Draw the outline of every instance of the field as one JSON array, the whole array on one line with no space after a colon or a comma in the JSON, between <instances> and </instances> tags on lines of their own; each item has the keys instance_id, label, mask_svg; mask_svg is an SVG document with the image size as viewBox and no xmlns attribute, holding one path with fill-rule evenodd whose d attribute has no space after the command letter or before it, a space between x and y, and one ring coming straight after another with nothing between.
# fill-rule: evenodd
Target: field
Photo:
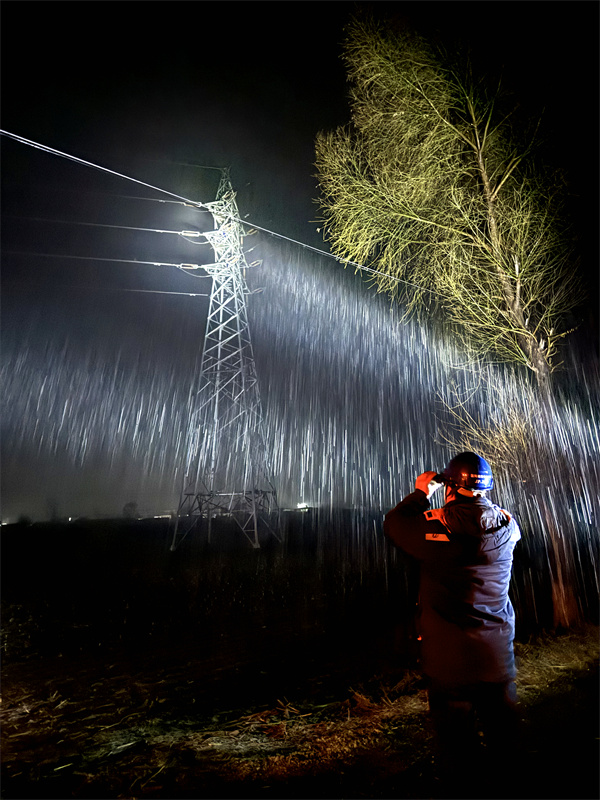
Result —
<instances>
[{"instance_id":1,"label":"field","mask_svg":"<svg viewBox=\"0 0 600 800\"><path fill-rule=\"evenodd\" d=\"M209 543L197 534L171 554L166 522L82 522L76 525L14 526L2 532L3 593L2 798L285 798L441 798L445 797L588 798L598 797L598 627L591 623L563 633L522 628L517 645L522 724L521 741L508 744L503 754L482 753L481 765L458 786L447 786L439 775L423 683L416 666L410 615L402 612L412 593L411 583L398 563L386 572L380 551L350 555L336 538L306 536L309 516L295 515L283 545L271 543L257 551L244 547L230 530L215 530L216 541Z\"/></svg>"}]
</instances>

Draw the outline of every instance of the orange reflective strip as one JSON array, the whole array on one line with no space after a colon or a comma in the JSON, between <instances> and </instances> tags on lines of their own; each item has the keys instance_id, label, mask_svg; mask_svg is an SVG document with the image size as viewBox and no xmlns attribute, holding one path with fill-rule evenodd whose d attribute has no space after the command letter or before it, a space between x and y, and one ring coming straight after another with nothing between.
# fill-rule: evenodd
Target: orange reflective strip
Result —
<instances>
[{"instance_id":1,"label":"orange reflective strip","mask_svg":"<svg viewBox=\"0 0 600 800\"><path fill-rule=\"evenodd\" d=\"M430 509L424 512L427 520L437 520L451 533L445 522L444 512L442 508L438 508L436 509ZM425 537L427 542L428 541L449 542L450 540L445 533L426 533Z\"/></svg>"}]
</instances>

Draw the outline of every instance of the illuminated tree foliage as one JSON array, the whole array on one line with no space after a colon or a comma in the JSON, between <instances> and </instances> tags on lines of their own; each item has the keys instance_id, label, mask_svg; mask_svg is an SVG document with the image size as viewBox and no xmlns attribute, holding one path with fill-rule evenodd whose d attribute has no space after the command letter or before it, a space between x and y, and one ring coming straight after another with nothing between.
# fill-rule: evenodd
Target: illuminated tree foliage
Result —
<instances>
[{"instance_id":1,"label":"illuminated tree foliage","mask_svg":"<svg viewBox=\"0 0 600 800\"><path fill-rule=\"evenodd\" d=\"M469 351L528 366L544 385L555 367L558 344L568 333L570 315L582 299L569 232L562 220L564 191L559 173L535 167L532 157L534 135L525 144L517 134L514 114L502 115L500 88L490 93L483 82L476 80L468 63L460 71L420 36L366 19L355 19L349 26L344 55L351 87L352 124L317 137L316 156L325 234L337 256L377 269L377 288L400 299L412 314L441 309Z\"/></svg>"}]
</instances>

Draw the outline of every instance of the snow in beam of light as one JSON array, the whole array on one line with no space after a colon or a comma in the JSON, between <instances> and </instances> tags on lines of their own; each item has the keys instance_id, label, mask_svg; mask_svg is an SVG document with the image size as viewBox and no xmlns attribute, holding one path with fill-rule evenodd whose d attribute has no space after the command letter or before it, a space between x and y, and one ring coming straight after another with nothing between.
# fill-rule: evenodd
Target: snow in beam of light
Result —
<instances>
[{"instance_id":1,"label":"snow in beam of light","mask_svg":"<svg viewBox=\"0 0 600 800\"><path fill-rule=\"evenodd\" d=\"M439 396L452 403L449 386L467 398L467 410L482 421L501 422L505 408L517 407L531 417L533 408L526 383L510 370L487 367L493 380L481 381L471 370L459 368L461 353L415 323L401 324L398 311L331 261L262 237L262 267L248 272L249 289L264 288L263 292L249 298L248 310L275 482L282 506L308 505L365 507L386 510L412 487L415 475L427 468L439 469L450 455L440 438L444 409ZM119 513L125 502L135 500L142 511L150 514L176 506L190 430L206 311L199 299L150 297L121 300L119 326L115 328L110 303L82 301L75 314L66 307L18 309L18 325L11 326L12 309L6 309L2 372L3 400L4 516L26 513L43 518L49 496L68 514ZM596 377L578 376L577 391L533 419L541 462L533 466L552 494L551 511L560 530L580 530L587 563L596 563L600 451ZM540 527L537 501L518 480L499 481L497 496L534 530ZM496 386L494 398L485 387L492 382ZM34 457L35 475L26 465Z\"/></svg>"},{"instance_id":2,"label":"snow in beam of light","mask_svg":"<svg viewBox=\"0 0 600 800\"><path fill-rule=\"evenodd\" d=\"M277 249L250 277L265 290L249 304L259 378L275 466L274 477L284 506L303 500L314 504L389 505L409 475L442 457L427 445L435 432L435 382L444 376L425 331L391 322L387 303L363 288L349 290L347 276L329 261L315 265L295 248ZM159 300L149 313L147 329L141 329L138 298L136 319L125 319L113 333L95 302L76 310L79 316L90 314L95 318L84 332L60 310L42 310L21 321L17 333L6 342L6 455L14 464L23 450L70 461L73 466L66 484L86 486L85 471L93 466L95 476L103 464L105 486L114 475L110 501L115 512L133 496L141 507L173 507L179 486L177 480L189 437L204 320L200 304L187 302L177 310L177 324L159 317L173 313L174 305ZM55 334L43 340L36 326L40 313ZM78 512L90 513L91 495L103 489L98 485L79 500L89 504ZM153 489L142 499L144 483ZM94 499L94 507L102 506L102 500ZM406 464L404 476L397 464Z\"/></svg>"}]
</instances>

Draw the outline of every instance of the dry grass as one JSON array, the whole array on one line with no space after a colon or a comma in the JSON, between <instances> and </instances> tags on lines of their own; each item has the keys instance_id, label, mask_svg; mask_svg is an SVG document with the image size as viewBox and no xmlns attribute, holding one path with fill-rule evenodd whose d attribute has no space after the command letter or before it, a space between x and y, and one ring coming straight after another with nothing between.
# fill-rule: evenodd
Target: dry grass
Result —
<instances>
[{"instance_id":1,"label":"dry grass","mask_svg":"<svg viewBox=\"0 0 600 800\"><path fill-rule=\"evenodd\" d=\"M256 793L262 786L280 786L290 781L339 774L365 764L365 775L391 775L431 761L432 737L428 722L426 694L417 674L411 672L345 689L340 685L339 699L326 703L281 697L260 708L235 713L227 712L203 720L179 714L171 702L182 690L180 672L131 678L116 665L103 674L84 675L70 684L47 672L36 679L35 670L5 675L2 719L4 784L12 797L184 797L192 786L208 786L206 796L254 796L250 794L219 794L218 786L251 786ZM571 680L598 666L598 627L591 626L559 636L546 636L516 646L519 663L519 689L524 706L550 696L560 681ZM63 781L53 795L52 787Z\"/></svg>"},{"instance_id":2,"label":"dry grass","mask_svg":"<svg viewBox=\"0 0 600 800\"><path fill-rule=\"evenodd\" d=\"M255 750L251 757L230 764L231 773L238 779L281 779L310 774L315 775L327 773L351 763L362 753L378 750L385 753L393 746L393 740L406 738L410 740L413 751L426 744L430 737L425 725L426 693L422 690L416 694L399 697L392 701L377 702L359 692L352 691L345 701L331 705L320 720L318 714L296 714L274 725L279 709L263 712L264 724L250 722L245 730L243 724L235 731L238 736L248 735L261 738L274 738L286 746L284 751L273 754L266 752L263 757Z\"/></svg>"},{"instance_id":3,"label":"dry grass","mask_svg":"<svg viewBox=\"0 0 600 800\"><path fill-rule=\"evenodd\" d=\"M528 643L517 643L515 647L518 667L517 684L520 696L525 703L529 695L538 693L553 682L565 675L585 671L598 665L600 648L598 627L590 625L575 631L569 631L557 636L547 634L540 636Z\"/></svg>"},{"instance_id":4,"label":"dry grass","mask_svg":"<svg viewBox=\"0 0 600 800\"><path fill-rule=\"evenodd\" d=\"M285 742L290 751L243 759L230 766L238 777L280 778L306 773L308 763L312 770L324 773L352 762L360 751L397 749L403 742L417 750L428 746L431 736L427 722L427 698L424 689L415 689L415 674L407 673L393 687L379 686L379 700L354 690L336 710L330 709L327 722L315 722L310 714L293 713L273 727L274 719L281 718L282 708L261 712L261 725L248 721L248 733L276 738ZM555 682L593 668L598 663L599 651L598 627L589 627L559 636L546 635L516 647L519 666L518 689L523 706L546 691ZM244 736L244 724L235 733Z\"/></svg>"}]
</instances>

